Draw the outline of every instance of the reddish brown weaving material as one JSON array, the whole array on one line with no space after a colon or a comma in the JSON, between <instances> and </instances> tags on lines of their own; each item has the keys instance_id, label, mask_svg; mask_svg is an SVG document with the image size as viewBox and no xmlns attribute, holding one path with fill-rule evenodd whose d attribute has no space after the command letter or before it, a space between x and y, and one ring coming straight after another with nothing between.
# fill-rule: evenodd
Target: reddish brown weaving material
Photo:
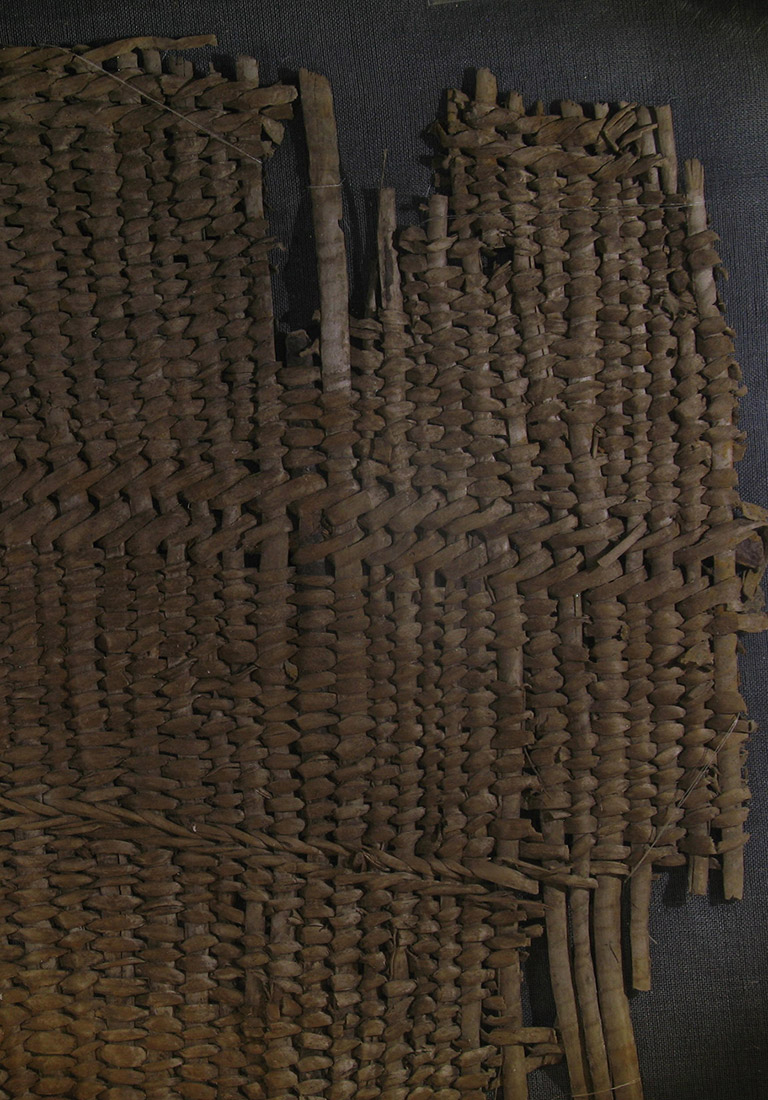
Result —
<instances>
[{"instance_id":1,"label":"reddish brown weaving material","mask_svg":"<svg viewBox=\"0 0 768 1100\"><path fill-rule=\"evenodd\" d=\"M743 442L734 422L740 377L716 293L714 235L707 228L700 166L691 163L680 191L669 112L630 106L526 113L516 96L500 107L493 77L481 71L474 100L453 92L439 136L444 148L424 227L396 234L394 195L380 196L377 277L367 319L350 321L335 126L327 81L302 72L299 88L307 136L321 303L318 339L295 332L276 356L260 177L296 89L259 87L255 62L241 60L235 81L160 57L166 41L137 40L95 50L0 50L0 398L0 607L3 751L0 755L0 1098L70 1096L83 1100L293 1100L304 1096L339 1100L525 1100L529 1072L566 1054L573 1095L636 1100L642 1095L622 973L621 896L628 898L633 984L649 988L647 913L652 867L688 862L692 890L705 892L710 865L721 864L728 897L741 894L747 722L737 684L736 631L764 626L754 601L763 555L762 516L739 500L733 466ZM558 1030L523 1021L521 965L531 938L546 930Z\"/></svg>"}]
</instances>

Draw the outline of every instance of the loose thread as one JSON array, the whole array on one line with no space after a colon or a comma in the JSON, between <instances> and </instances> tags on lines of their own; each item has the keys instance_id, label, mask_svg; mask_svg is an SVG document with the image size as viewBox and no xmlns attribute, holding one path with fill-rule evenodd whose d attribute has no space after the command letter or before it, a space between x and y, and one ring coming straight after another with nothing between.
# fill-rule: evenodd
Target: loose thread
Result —
<instances>
[{"instance_id":1,"label":"loose thread","mask_svg":"<svg viewBox=\"0 0 768 1100\"><path fill-rule=\"evenodd\" d=\"M610 1087L609 1092L616 1092L620 1089L625 1088L640 1082L641 1078L637 1077L637 1078ZM572 1093L572 1100L583 1100L583 1098L593 1097L599 1095L597 1092L591 1092Z\"/></svg>"},{"instance_id":2,"label":"loose thread","mask_svg":"<svg viewBox=\"0 0 768 1100\"><path fill-rule=\"evenodd\" d=\"M379 190L382 191L384 187L384 183L387 161L388 153L388 149L384 148L382 156L382 162L379 185Z\"/></svg>"},{"instance_id":3,"label":"loose thread","mask_svg":"<svg viewBox=\"0 0 768 1100\"><path fill-rule=\"evenodd\" d=\"M249 154L239 146L199 123L193 117L183 113L136 87L130 82L105 69L100 65L66 47L48 43L41 43L42 48L55 50L77 61L81 61L92 70L135 93L148 103L177 118L190 124L194 129L236 152L241 156L259 165L263 163L262 159ZM618 201L618 206L600 207L593 206L574 208L581 210L593 210L597 212L609 212L634 207L638 209L684 209L706 205L702 199L683 203L642 204ZM342 184L309 185L308 190L340 187ZM382 165L381 180L382 186L387 158L387 150L384 150ZM553 207L541 212L550 212L556 209L564 215L573 211ZM448 215L449 223L469 215ZM513 203L509 205L521 205Z\"/></svg>"},{"instance_id":4,"label":"loose thread","mask_svg":"<svg viewBox=\"0 0 768 1100\"><path fill-rule=\"evenodd\" d=\"M193 128L236 152L241 156L261 166L262 160L250 154L237 145L194 120L194 118L173 108L145 92L135 87L128 81L123 79L82 55L76 53L68 48L55 45L43 44L44 48L57 50L77 61L81 61L93 70L123 86L163 111L190 124Z\"/></svg>"},{"instance_id":5,"label":"loose thread","mask_svg":"<svg viewBox=\"0 0 768 1100\"><path fill-rule=\"evenodd\" d=\"M652 843L648 847L642 856L631 870L625 881L629 882L637 870L641 867L655 847L659 844L663 837L675 822L669 821L661 827ZM684 806L688 798L699 785L705 776L713 766L714 760L702 767L693 782L673 805L673 809L679 809ZM720 745L715 751L716 758L724 747L735 730L739 720L743 715L738 714L725 734Z\"/></svg>"}]
</instances>

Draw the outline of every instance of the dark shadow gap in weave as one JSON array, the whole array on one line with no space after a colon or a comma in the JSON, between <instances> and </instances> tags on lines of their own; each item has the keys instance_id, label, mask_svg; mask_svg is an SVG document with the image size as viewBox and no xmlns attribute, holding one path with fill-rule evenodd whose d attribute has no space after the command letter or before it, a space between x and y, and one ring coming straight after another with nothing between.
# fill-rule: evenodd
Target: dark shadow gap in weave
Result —
<instances>
[{"instance_id":1,"label":"dark shadow gap in weave","mask_svg":"<svg viewBox=\"0 0 768 1100\"><path fill-rule=\"evenodd\" d=\"M687 882L687 869L682 866L666 868L662 877L664 882L663 899L664 906L671 909L684 907L688 903Z\"/></svg>"},{"instance_id":2,"label":"dark shadow gap in weave","mask_svg":"<svg viewBox=\"0 0 768 1100\"><path fill-rule=\"evenodd\" d=\"M308 185L309 165L301 103L297 101L293 118L287 121L279 156L271 163L266 183L265 208L269 212L271 191L298 180L300 188L296 210L290 225L285 227L286 239L282 242L277 232L278 245L286 251L274 256L273 277L276 294L276 319L278 332L283 334L310 326L319 307L319 288L315 264L311 195ZM358 190L345 177L343 164L341 170L341 189L343 213L342 228L345 236L350 296L349 309L353 317L365 316L369 274L375 255L378 202L377 191L363 191L358 198ZM280 68L279 82L298 86L298 72Z\"/></svg>"}]
</instances>

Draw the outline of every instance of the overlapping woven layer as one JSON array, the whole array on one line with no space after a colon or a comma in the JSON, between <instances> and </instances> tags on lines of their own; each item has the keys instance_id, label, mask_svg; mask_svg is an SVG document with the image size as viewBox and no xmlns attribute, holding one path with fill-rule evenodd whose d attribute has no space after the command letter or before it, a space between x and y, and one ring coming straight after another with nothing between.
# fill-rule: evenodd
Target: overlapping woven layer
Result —
<instances>
[{"instance_id":1,"label":"overlapping woven layer","mask_svg":"<svg viewBox=\"0 0 768 1100\"><path fill-rule=\"evenodd\" d=\"M474 101L454 92L440 137L446 149L424 227L395 235L394 195L381 194L377 287L369 318L349 323L335 127L327 82L303 72L300 86L309 152L321 306L319 339L295 332L276 356L260 173L296 89L259 87L254 62L242 60L235 82L159 56L169 42L138 40L93 51L0 50L0 335L3 466L0 475L0 644L3 746L0 756L0 1096L112 1100L317 1097L374 1100L523 1100L529 1071L566 1054L574 1093L634 1100L641 1095L622 972L620 895L629 894L634 984L648 987L647 906L651 866L690 861L692 889L705 890L710 861L722 860L727 893L740 893L746 722L736 680L736 630L763 626L751 603L762 558L762 517L739 501L732 467L742 440L733 422L740 381L717 297L698 166L678 192L669 112L630 107L526 113L515 96L501 108L491 76L480 72ZM545 926L560 1032L523 1020L521 960Z\"/></svg>"}]
</instances>

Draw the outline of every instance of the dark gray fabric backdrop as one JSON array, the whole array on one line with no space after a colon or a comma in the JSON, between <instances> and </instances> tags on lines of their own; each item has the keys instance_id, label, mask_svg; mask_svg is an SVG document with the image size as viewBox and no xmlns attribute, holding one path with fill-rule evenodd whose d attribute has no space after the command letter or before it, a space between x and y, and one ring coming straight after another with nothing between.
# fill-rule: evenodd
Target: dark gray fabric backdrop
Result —
<instances>
[{"instance_id":1,"label":"dark gray fabric backdrop","mask_svg":"<svg viewBox=\"0 0 768 1100\"><path fill-rule=\"evenodd\" d=\"M413 219L430 186L429 147L422 133L438 112L444 88L464 83L476 67L491 67L504 90L518 89L528 100L632 101L673 105L679 154L703 160L710 218L722 238L720 253L731 276L723 291L749 393L741 409L750 444L740 470L743 497L768 506L768 412L766 280L768 261L768 9L766 0L730 4L709 0L469 0L429 4L424 0L69 0L0 0L0 43L9 44L97 42L142 34L173 36L213 32L220 38L216 57L248 53L262 60L263 79L289 78L302 66L330 76L336 99L356 302L365 288L374 193L387 149L385 182L397 187L404 219ZM652 928L655 990L632 999L647 1100L756 1100L767 1095L768 1063L768 637L748 638L742 665L746 701L762 729L752 741L749 771L753 793L745 901L725 904L714 887L710 899L685 899L685 874L660 877L655 889ZM269 169L268 196L273 229L290 250L277 256L277 309L283 325L307 324L317 301L310 252L308 199L295 168L303 159L299 127L293 124L287 142ZM538 1073L533 1096L550 1099L569 1096L562 1071ZM537 976L542 960L533 959L533 998L540 1002Z\"/></svg>"}]
</instances>

